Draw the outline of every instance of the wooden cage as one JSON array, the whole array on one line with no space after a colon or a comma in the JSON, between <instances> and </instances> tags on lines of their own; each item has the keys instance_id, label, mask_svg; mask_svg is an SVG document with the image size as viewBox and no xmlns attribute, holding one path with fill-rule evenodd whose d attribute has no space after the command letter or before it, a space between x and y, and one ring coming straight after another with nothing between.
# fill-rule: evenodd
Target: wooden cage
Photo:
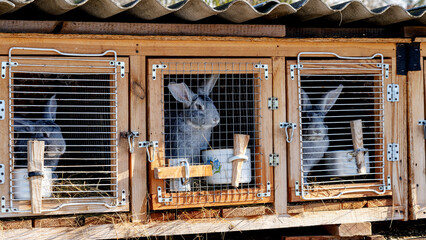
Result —
<instances>
[{"instance_id":1,"label":"wooden cage","mask_svg":"<svg viewBox=\"0 0 426 240\"><path fill-rule=\"evenodd\" d=\"M244 222L238 230L246 230L408 219L407 131L406 126L407 77L396 73L396 42L410 42L406 39L342 39L338 41L331 39L278 39L215 37L169 37L65 35L60 38L48 35L17 35L1 34L0 54L5 65L5 80L1 82L0 100L4 101L4 120L0 120L2 165L5 177L0 185L0 194L5 197L0 216L4 218L39 215L31 212L15 213L10 211L10 142L13 134L13 108L15 104L9 79L18 69L53 74L95 73L101 68L95 63L78 64L83 60L93 58L98 61L108 59L107 65L118 85L103 93L116 90L117 113L113 113L117 120L113 138L117 141L117 168L115 172L119 191L112 201L120 201L120 206L107 207L103 204L66 205L58 211L43 211L40 215L99 212L130 212L133 222L145 221L157 214L172 215L173 221L187 207L192 211L214 211L226 218L248 216L235 214L224 215L229 209L266 208L273 210L258 218L231 219L233 225ZM249 135L251 178L235 187L228 183L208 184L206 178L213 175L214 164L206 162L195 164L195 160L187 160L188 164L174 163L174 158L182 158L168 153L167 122L173 107L182 108L170 91L170 84L184 84L195 94L201 83L214 76L218 79L209 96L221 116L220 122L213 127L209 149L233 149L233 134ZM326 119L330 136L345 136L343 147L339 148L333 143L330 149L355 151L364 148L368 148L368 173L374 178L363 180L358 173L349 173L350 177L332 174L312 188L303 181L314 174L305 170L306 164L303 160L303 127L307 118L304 114L302 88L313 104L331 90L338 88L341 82L344 87ZM197 233L212 226L218 231L230 231L229 221L213 221L206 217L192 225L190 233ZM363 121L364 146L353 147L350 122L359 119ZM160 231L164 234L184 234L165 221L149 222L148 235ZM62 81L70 88L62 93L79 93L79 87L72 84L73 76ZM17 58L15 67L9 56L9 50L14 47L31 47L31 49L17 49L13 56ZM56 99L66 99L57 91L51 90L43 98L45 103L56 92ZM66 125L58 117L66 111L58 107L56 124L65 129ZM65 62L60 64L34 62L47 57L52 62L60 58ZM108 51L116 52L116 61L102 55ZM42 209L53 204L55 200L44 199ZM364 102L350 103L355 98L365 98ZM180 181L189 174L195 181ZM57 49L57 51L39 53L41 49ZM28 200L19 207L29 210ZM133 227L140 228L148 226L134 223ZM373 106L362 110L356 105ZM338 142L339 138L330 137L330 142ZM334 122L344 121L344 125L333 125ZM55 73L56 64L61 72ZM194 186L197 180L202 187ZM175 222L183 225L184 219ZM329 85L325 76L332 80ZM337 184L334 177L341 178ZM363 92L354 89L368 89ZM160 227L169 226L166 231ZM244 120L240 115L248 115Z\"/></svg>"}]
</instances>

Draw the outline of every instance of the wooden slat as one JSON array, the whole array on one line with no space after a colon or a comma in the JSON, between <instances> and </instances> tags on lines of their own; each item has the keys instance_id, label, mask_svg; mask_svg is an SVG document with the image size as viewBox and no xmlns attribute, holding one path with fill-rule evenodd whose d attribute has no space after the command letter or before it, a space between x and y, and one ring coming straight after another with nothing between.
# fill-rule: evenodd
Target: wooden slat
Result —
<instances>
[{"instance_id":1,"label":"wooden slat","mask_svg":"<svg viewBox=\"0 0 426 240\"><path fill-rule=\"evenodd\" d=\"M403 27L404 37L409 38L426 37L426 27L424 26L405 26Z\"/></svg>"},{"instance_id":2,"label":"wooden slat","mask_svg":"<svg viewBox=\"0 0 426 240\"><path fill-rule=\"evenodd\" d=\"M333 225L325 226L326 229L333 235L343 237L365 236L372 235L372 231L371 224L370 222L365 222L361 223L349 223L345 224Z\"/></svg>"},{"instance_id":3,"label":"wooden slat","mask_svg":"<svg viewBox=\"0 0 426 240\"><path fill-rule=\"evenodd\" d=\"M2 237L6 239L33 239L35 235L43 239L53 239L59 236L64 239L79 239L85 236L95 239L110 239L133 238L151 236L164 236L177 235L202 234L213 231L218 232L231 232L280 228L326 225L350 223L355 223L362 219L366 222L392 220L396 220L404 217L396 211L401 208L383 207L381 208L370 208L354 209L335 211L309 212L303 214L296 217L287 216L267 215L261 217L239 218L221 220L203 219L191 220L159 221L146 224L135 223L113 224L90 226L77 228L71 227L55 228L42 228L6 230L2 232Z\"/></svg>"},{"instance_id":4,"label":"wooden slat","mask_svg":"<svg viewBox=\"0 0 426 240\"><path fill-rule=\"evenodd\" d=\"M154 177L157 179L169 179L184 178L185 176L185 167L183 166L177 166L173 167L158 167L154 168ZM199 165L195 166L190 166L189 169L189 174L191 178L194 177L198 177L211 176L213 175L212 170L212 166L210 165Z\"/></svg>"},{"instance_id":5,"label":"wooden slat","mask_svg":"<svg viewBox=\"0 0 426 240\"><path fill-rule=\"evenodd\" d=\"M426 119L425 110L425 98L425 90L424 77L426 72L418 71L409 71L407 76L408 80L408 125L408 138L409 160L409 188L408 186L409 194L410 219L417 219L421 216L418 215L419 211L415 211L417 206L422 206L426 207L426 175L425 171L426 167L425 158L426 160L425 149L425 139L423 126L418 125L418 121Z\"/></svg>"},{"instance_id":6,"label":"wooden slat","mask_svg":"<svg viewBox=\"0 0 426 240\"><path fill-rule=\"evenodd\" d=\"M359 173L366 173L366 166L365 162L364 153L363 151L358 151L364 148L363 138L362 121L361 119L358 120L350 121L351 132L352 134L352 139L354 147L354 150L357 151L356 157L357 171Z\"/></svg>"},{"instance_id":7,"label":"wooden slat","mask_svg":"<svg viewBox=\"0 0 426 240\"><path fill-rule=\"evenodd\" d=\"M28 173L35 172L43 172L44 168L44 154L45 142L43 141L31 140L27 142L28 156L27 161L28 159ZM31 210L33 214L40 214L42 210L42 192L43 176L33 176L28 178L30 185L30 190Z\"/></svg>"},{"instance_id":8,"label":"wooden slat","mask_svg":"<svg viewBox=\"0 0 426 240\"><path fill-rule=\"evenodd\" d=\"M130 116L130 131L135 131L139 132L139 138L135 138L135 147L134 151L130 156L130 170L131 192L131 202L132 222L143 222L147 220L147 207L148 201L147 196L148 192L147 175L147 165L145 149L137 147L137 142L146 140L146 100L147 102L146 93L146 83L145 74L146 70L145 57L139 56L131 56L130 59Z\"/></svg>"},{"instance_id":9,"label":"wooden slat","mask_svg":"<svg viewBox=\"0 0 426 240\"><path fill-rule=\"evenodd\" d=\"M285 79L286 75L285 58L281 57L277 57L272 59L273 83L273 96L278 98L278 109L273 111L273 131L274 149L274 153L279 155L280 161L278 166L274 167L274 176L275 202L274 200L275 210L278 214L287 214L287 166L288 162L287 153L287 144L284 130L279 127L279 122L287 122L286 93L286 83Z\"/></svg>"},{"instance_id":10,"label":"wooden slat","mask_svg":"<svg viewBox=\"0 0 426 240\"><path fill-rule=\"evenodd\" d=\"M157 23L133 23L111 22L96 22L42 21L8 20L0 20L0 31L4 33L39 33L72 34L108 34L131 35L158 35L181 36L233 36L256 37L285 37L286 31L285 25L252 25L230 24L177 24L169 23L165 24Z\"/></svg>"}]
</instances>

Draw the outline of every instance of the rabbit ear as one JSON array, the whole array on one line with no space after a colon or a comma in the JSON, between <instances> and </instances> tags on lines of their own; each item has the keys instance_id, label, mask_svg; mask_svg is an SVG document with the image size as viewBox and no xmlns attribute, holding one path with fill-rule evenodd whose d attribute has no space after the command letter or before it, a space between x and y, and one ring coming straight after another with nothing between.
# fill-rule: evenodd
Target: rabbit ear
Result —
<instances>
[{"instance_id":1,"label":"rabbit ear","mask_svg":"<svg viewBox=\"0 0 426 240\"><path fill-rule=\"evenodd\" d=\"M44 110L44 117L45 119L55 121L56 117L57 106L56 95L56 94L52 96L47 103L47 104Z\"/></svg>"},{"instance_id":2,"label":"rabbit ear","mask_svg":"<svg viewBox=\"0 0 426 240\"><path fill-rule=\"evenodd\" d=\"M191 105L194 94L195 95L188 87L185 83L179 83L179 84L172 82L173 83L169 83L168 88L171 93L176 100L184 104L185 107L187 108Z\"/></svg>"},{"instance_id":3,"label":"rabbit ear","mask_svg":"<svg viewBox=\"0 0 426 240\"><path fill-rule=\"evenodd\" d=\"M322 99L320 102L320 108L325 111L324 115L325 114L331 109L337 100L343 88L343 86L341 83L338 88L335 89L330 91L322 97Z\"/></svg>"},{"instance_id":4,"label":"rabbit ear","mask_svg":"<svg viewBox=\"0 0 426 240\"><path fill-rule=\"evenodd\" d=\"M203 95L209 95L212 90L214 87L219 77L219 75L217 74L213 75L211 75L210 78L204 80L204 82L202 86L198 88L198 94Z\"/></svg>"},{"instance_id":5,"label":"rabbit ear","mask_svg":"<svg viewBox=\"0 0 426 240\"><path fill-rule=\"evenodd\" d=\"M14 122L14 131L17 132L30 132L34 131L34 124L32 121L24 119L25 118L15 117Z\"/></svg>"},{"instance_id":6,"label":"rabbit ear","mask_svg":"<svg viewBox=\"0 0 426 240\"><path fill-rule=\"evenodd\" d=\"M312 109L312 105L308 95L306 93L303 89L299 89L301 90L301 99L302 109L303 111L310 110Z\"/></svg>"}]
</instances>

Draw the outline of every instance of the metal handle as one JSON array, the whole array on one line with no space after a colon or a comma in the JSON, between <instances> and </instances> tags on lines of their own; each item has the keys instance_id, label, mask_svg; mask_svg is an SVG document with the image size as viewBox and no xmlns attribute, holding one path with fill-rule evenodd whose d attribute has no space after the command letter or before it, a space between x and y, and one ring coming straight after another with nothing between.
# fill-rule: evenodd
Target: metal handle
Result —
<instances>
[{"instance_id":1,"label":"metal handle","mask_svg":"<svg viewBox=\"0 0 426 240\"><path fill-rule=\"evenodd\" d=\"M284 128L285 129L286 139L287 143L291 143L293 140L294 133L296 126L296 124L294 123L287 122L284 122L280 123L280 128ZM288 130L290 127L290 135Z\"/></svg>"},{"instance_id":2,"label":"metal handle","mask_svg":"<svg viewBox=\"0 0 426 240\"><path fill-rule=\"evenodd\" d=\"M135 137L139 137L139 132L129 132L128 131L127 136L129 147L129 151L130 153L134 153L134 141Z\"/></svg>"},{"instance_id":3,"label":"metal handle","mask_svg":"<svg viewBox=\"0 0 426 240\"><path fill-rule=\"evenodd\" d=\"M185 185L189 183L190 173L189 168L189 164L187 160L185 158L184 160L180 160L180 165L184 166L185 168L185 177L183 178L181 178L182 185Z\"/></svg>"},{"instance_id":4,"label":"metal handle","mask_svg":"<svg viewBox=\"0 0 426 240\"><path fill-rule=\"evenodd\" d=\"M139 147L142 148L146 148L147 158L148 162L152 163L153 162L155 161L155 155L156 149L158 146L158 141L142 141L144 142L139 142ZM150 154L149 147L152 146L153 148L153 159L151 159Z\"/></svg>"}]
</instances>

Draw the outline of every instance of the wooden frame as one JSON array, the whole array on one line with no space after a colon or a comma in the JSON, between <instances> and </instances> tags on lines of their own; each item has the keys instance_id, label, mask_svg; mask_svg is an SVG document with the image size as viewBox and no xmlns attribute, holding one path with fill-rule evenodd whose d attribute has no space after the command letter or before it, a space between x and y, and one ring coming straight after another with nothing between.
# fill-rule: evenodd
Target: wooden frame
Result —
<instances>
[{"instance_id":1,"label":"wooden frame","mask_svg":"<svg viewBox=\"0 0 426 240\"><path fill-rule=\"evenodd\" d=\"M167 70L174 74L180 74L193 72L202 74L211 72L227 74L230 73L250 73L255 70L253 65L256 63L271 65L271 61L267 59L150 59L148 62L148 104L149 108L148 113L148 128L150 140L159 142L159 147L154 156L156 160L150 164L149 170L150 190L151 202L153 210L197 207L236 205L247 204L264 203L273 201L273 195L264 197L257 197L258 193L267 193L267 182L273 187L272 169L269 165L269 154L272 153L272 139L267 136L272 136L272 112L267 108L268 96L272 96L272 82L265 78L265 74L259 74L260 84L260 103L255 104L262 104L254 107L261 111L255 114L262 117L256 117L256 125L260 122L260 129L255 129L261 133L256 142L256 153L256 165L262 170L256 170L256 176L260 176L261 181L256 181L256 188L245 188L229 190L209 191L195 192L200 195L200 199L204 199L199 202L198 197L185 196L186 192L174 193L165 193L164 188L165 184L164 180L156 179L155 174L155 168L166 166L164 135L164 124L158 119L163 119L162 106L162 80L160 80L160 70L156 69L156 80L153 79L153 66L166 63L178 63L184 65L184 69L179 68L172 64L167 66ZM178 205L172 203L168 204L160 203L158 199L157 189L162 186L162 198L186 199ZM220 63L220 68L218 69L216 64L207 64L203 65L202 69L198 69L197 63ZM234 68L232 64L238 64L242 63L238 68ZM221 197L222 194L228 197ZM224 198L228 200L220 200Z\"/></svg>"},{"instance_id":2,"label":"wooden frame","mask_svg":"<svg viewBox=\"0 0 426 240\"><path fill-rule=\"evenodd\" d=\"M373 192L360 192L344 194L338 198L362 198L368 196L390 196L394 193L394 197L400 199L393 201L397 205L405 205L407 201L401 198L405 188L404 183L400 181L400 176L406 176L403 169L407 167L403 160L405 156L405 135L400 131L404 128L400 128L395 131L394 121L399 116L403 117L405 100L401 98L401 102L391 103L384 99L385 121L384 125L385 133L385 139L384 146L392 142L396 142L400 144L401 161L396 163L387 161L385 155L384 158L385 163L384 176L391 176L392 186L392 190L380 195ZM300 182L301 177L300 170L300 149L299 151L300 141L299 133L296 129L294 133L294 138L293 142L289 144L288 156L288 177L289 201L308 201L295 194L295 181ZM292 81L290 77L290 65L296 64L296 61L287 61L287 104L288 118L289 122L299 123L298 84L296 80ZM329 190L322 191L316 191L314 196L320 196L325 197L335 193ZM384 80L384 86L391 83L399 82L393 73L390 77ZM353 70L348 70L344 73L350 73L359 74L360 72L355 69L361 66L353 66ZM321 73L335 74L335 70L329 70L330 72L321 69ZM393 72L391 60L386 60L386 63L390 64L389 72ZM310 60L308 62L326 62L331 60ZM364 60L365 63L374 63L374 60ZM306 70L303 72L315 73L314 70ZM366 188L351 188L351 190L360 190ZM334 62L343 61L345 60L332 60ZM295 71L295 79L297 79L297 71ZM354 184L344 184L349 187ZM404 84L399 83L401 88ZM377 187L376 191L381 191ZM303 66L305 67L309 69L309 66ZM400 91L403 93L404 89Z\"/></svg>"},{"instance_id":3,"label":"wooden frame","mask_svg":"<svg viewBox=\"0 0 426 240\"><path fill-rule=\"evenodd\" d=\"M97 204L90 205L84 205L93 202L100 202L95 200L81 199L72 199L66 200L63 199L59 200L43 200L43 209L52 209L62 204L73 203L84 203L79 205L72 205L66 206L54 211L46 211L37 215L52 215L76 213L116 212L124 211L128 211L130 205L128 201L123 205L111 208ZM121 193L124 189L126 200L130 194L129 181L129 155L127 138L120 138L118 142L117 171L117 175L113 174L117 179L117 200L121 200ZM129 101L127 92L128 90L128 67L122 79L118 69L117 80L117 104L118 114L117 116L118 132L128 132L129 125L129 117L128 113ZM10 206L9 184L10 178L9 169L9 154L6 152L0 152L3 156L2 161L6 168L7 172L5 182L0 188L1 195L5 197L6 203L6 207ZM6 118L1 125L4 136L7 140L3 142L1 149L7 150L9 140L8 128L9 119L7 113ZM62 61L63 68L54 68L58 72L68 72L78 72L78 69L73 68L69 69L65 66L77 65L75 61L71 60L69 61ZM19 66L20 71L36 71L40 68L29 66L25 66L25 64L34 64L34 60L28 59L23 59L19 62L24 66ZM13 212L7 211L0 214L1 218L6 217L33 216L33 214L26 212ZM8 94L9 90L9 80L8 77L2 82L2 90L1 95L5 100L9 98ZM30 201L20 201L15 203L14 208L21 210L26 210L31 209ZM118 58L118 61L124 62L127 67L129 63L128 58ZM46 60L51 64L54 63L55 55ZM102 201L113 206L116 200L110 201ZM32 56L40 56L40 52L34 51ZM102 72L102 70L94 68L92 72ZM9 58L3 57L0 60L7 62ZM44 70L49 71L48 65ZM73 59L80 59L78 56ZM15 56L20 56L19 53ZM6 105L9 103L6 100Z\"/></svg>"}]
</instances>

